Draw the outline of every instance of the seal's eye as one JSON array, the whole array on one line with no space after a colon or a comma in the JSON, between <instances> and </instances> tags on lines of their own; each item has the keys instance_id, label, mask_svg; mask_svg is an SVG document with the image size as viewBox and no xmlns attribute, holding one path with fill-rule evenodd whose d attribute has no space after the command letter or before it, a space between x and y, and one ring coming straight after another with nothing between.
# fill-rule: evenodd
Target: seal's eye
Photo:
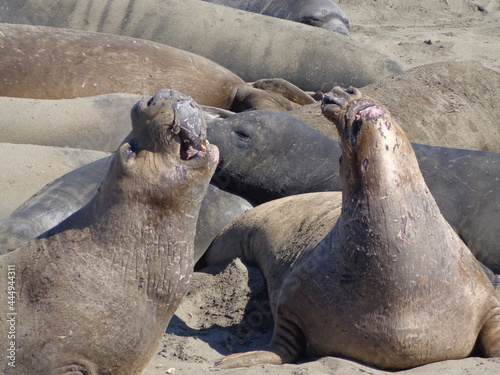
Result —
<instances>
[{"instance_id":1,"label":"seal's eye","mask_svg":"<svg viewBox=\"0 0 500 375\"><path fill-rule=\"evenodd\" d=\"M248 134L243 131L239 130L236 130L235 133L239 138L246 139L250 138Z\"/></svg>"},{"instance_id":2,"label":"seal's eye","mask_svg":"<svg viewBox=\"0 0 500 375\"><path fill-rule=\"evenodd\" d=\"M316 17L311 16L309 17L304 17L299 21L302 23L313 26L319 27L323 25L324 23L324 21Z\"/></svg>"}]
</instances>

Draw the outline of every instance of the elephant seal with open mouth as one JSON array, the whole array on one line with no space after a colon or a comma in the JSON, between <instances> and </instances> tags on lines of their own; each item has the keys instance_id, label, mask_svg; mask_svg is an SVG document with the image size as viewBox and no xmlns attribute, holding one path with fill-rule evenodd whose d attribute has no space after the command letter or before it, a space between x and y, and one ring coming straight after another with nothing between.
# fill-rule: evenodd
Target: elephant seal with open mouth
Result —
<instances>
[{"instance_id":1,"label":"elephant seal with open mouth","mask_svg":"<svg viewBox=\"0 0 500 375\"><path fill-rule=\"evenodd\" d=\"M143 371L155 353L170 319L187 290L193 267L193 247L196 223L202 200L218 161L218 147L206 144L205 125L200 108L192 99L172 90L161 90L148 101L138 102L132 110L132 131L110 161L109 168L96 196L85 206L39 238L1 258L1 290L15 290L15 299L5 300L6 293L1 293L0 333L6 338L10 319L15 319L15 346L15 368L10 361L0 370L7 374L64 374L72 372L84 374L139 374ZM1 353L8 353L7 340L2 340Z\"/></svg>"}]
</instances>

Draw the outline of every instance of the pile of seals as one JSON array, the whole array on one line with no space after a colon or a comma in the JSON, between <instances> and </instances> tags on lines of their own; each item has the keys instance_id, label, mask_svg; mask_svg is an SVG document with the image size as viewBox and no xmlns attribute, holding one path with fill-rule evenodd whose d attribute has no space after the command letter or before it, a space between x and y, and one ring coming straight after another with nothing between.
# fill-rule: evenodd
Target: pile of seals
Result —
<instances>
[{"instance_id":1,"label":"pile of seals","mask_svg":"<svg viewBox=\"0 0 500 375\"><path fill-rule=\"evenodd\" d=\"M193 270L238 258L257 265L265 276L275 327L271 343L261 350L229 355L217 364L222 368L297 362L301 357L342 356L379 368L394 370L479 354L489 357L500 356L500 300L495 288L500 270L497 234L499 154L412 144L386 107L352 87L346 90L337 87L322 98L321 111L336 126L340 143L326 137L289 114L274 111L302 110L304 105L318 105L308 91L324 90L335 84L364 86L376 81L371 90L381 90L382 77L403 71L400 65L376 51L346 38L350 24L341 8L329 0L281 1L180 0L139 2L120 0L104 3L82 0L70 4L61 0L0 2L0 24L2 95L16 97L19 110L41 104L54 117L49 136L31 127L1 130L10 141L89 148L110 153L117 139L123 139L115 153L64 175L39 192L0 224L0 267L2 274L19 275L20 283L2 278L0 289L14 291L8 303L1 294L0 303L16 312L15 342L0 344L2 352L14 352L15 361L0 365L6 374L22 373L141 374L153 356L169 321L186 293ZM66 123L75 106L82 111L85 96L108 94L86 100L87 111L96 113L99 122L60 131L58 124ZM319 27L313 29L205 3L210 2ZM12 332L12 316L0 315L1 337ZM385 80L391 92L397 79L420 78L418 70ZM123 115L137 101L132 110L132 133L125 135ZM247 38L258 28L274 38ZM13 108L13 97L0 100ZM492 149L487 141L480 139L483 149Z\"/></svg>"},{"instance_id":2,"label":"pile of seals","mask_svg":"<svg viewBox=\"0 0 500 375\"><path fill-rule=\"evenodd\" d=\"M299 357L340 356L385 369L403 369L441 360L467 357L477 346L486 357L500 357L500 299L475 257L443 217L422 176L413 148L400 127L382 105L352 88L345 90L335 87L323 100L322 113L336 124L342 144L340 171L342 198L329 193L293 196L262 205L236 219L215 239L202 260L208 265L237 257L257 264L266 278L275 323L272 342L262 350L229 355L217 364L222 368L240 367L263 363L281 364L298 361Z\"/></svg>"}]
</instances>

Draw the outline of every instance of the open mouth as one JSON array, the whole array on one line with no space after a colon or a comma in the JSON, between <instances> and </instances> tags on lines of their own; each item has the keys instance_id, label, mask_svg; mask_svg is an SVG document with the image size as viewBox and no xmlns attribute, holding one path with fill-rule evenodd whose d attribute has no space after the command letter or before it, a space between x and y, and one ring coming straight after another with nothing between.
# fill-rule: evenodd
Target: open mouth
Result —
<instances>
[{"instance_id":1,"label":"open mouth","mask_svg":"<svg viewBox=\"0 0 500 375\"><path fill-rule=\"evenodd\" d=\"M206 155L206 147L209 143L208 140L204 140L204 141L196 145L195 144L191 144L189 140L185 139L181 136L181 143L180 156L181 160L188 161L193 159L197 157Z\"/></svg>"},{"instance_id":2,"label":"open mouth","mask_svg":"<svg viewBox=\"0 0 500 375\"><path fill-rule=\"evenodd\" d=\"M205 164L208 155L211 159L218 158L217 148L209 144L206 138L206 125L202 109L196 102L189 97L173 90L165 89L159 91L151 98L147 102L143 101L138 102L131 111L133 130L140 134L145 130L150 142L145 140L145 147L155 152L166 152L177 158L184 163L189 163L189 168L197 168ZM139 146L134 148L138 150Z\"/></svg>"},{"instance_id":3,"label":"open mouth","mask_svg":"<svg viewBox=\"0 0 500 375\"><path fill-rule=\"evenodd\" d=\"M173 104L173 107L175 115L175 123L178 127L179 131L178 135L181 143L180 154L181 160L188 161L200 156L206 155L206 147L209 143L206 139L206 126L201 109L190 100L181 100Z\"/></svg>"}]
</instances>

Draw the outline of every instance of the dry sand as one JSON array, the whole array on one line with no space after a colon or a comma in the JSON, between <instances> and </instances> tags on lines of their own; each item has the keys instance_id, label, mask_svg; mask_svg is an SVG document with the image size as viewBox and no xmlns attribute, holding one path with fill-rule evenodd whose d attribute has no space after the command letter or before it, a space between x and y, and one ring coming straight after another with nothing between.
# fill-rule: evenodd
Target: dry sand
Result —
<instances>
[{"instance_id":1,"label":"dry sand","mask_svg":"<svg viewBox=\"0 0 500 375\"><path fill-rule=\"evenodd\" d=\"M500 71L500 4L498 0L473 1L455 0L340 0L339 4L346 11L351 23L351 37L375 46L408 68L439 61L466 61L475 60L487 67ZM238 260L226 267L222 267L213 274L196 272L193 278L191 292L184 300L170 324L161 347L147 371L146 375L183 374L211 374L214 361L230 353L260 348L271 339L272 319L268 307L263 279L259 271L252 267L248 268ZM344 359L329 357L306 360L298 364L289 364L280 366L260 365L247 369L221 370L216 374L269 374L273 375L288 374L298 375L319 374L369 374L374 375L391 374ZM462 374L489 375L500 374L500 359L470 358L436 363L396 373L407 375L458 375Z\"/></svg>"}]
</instances>

